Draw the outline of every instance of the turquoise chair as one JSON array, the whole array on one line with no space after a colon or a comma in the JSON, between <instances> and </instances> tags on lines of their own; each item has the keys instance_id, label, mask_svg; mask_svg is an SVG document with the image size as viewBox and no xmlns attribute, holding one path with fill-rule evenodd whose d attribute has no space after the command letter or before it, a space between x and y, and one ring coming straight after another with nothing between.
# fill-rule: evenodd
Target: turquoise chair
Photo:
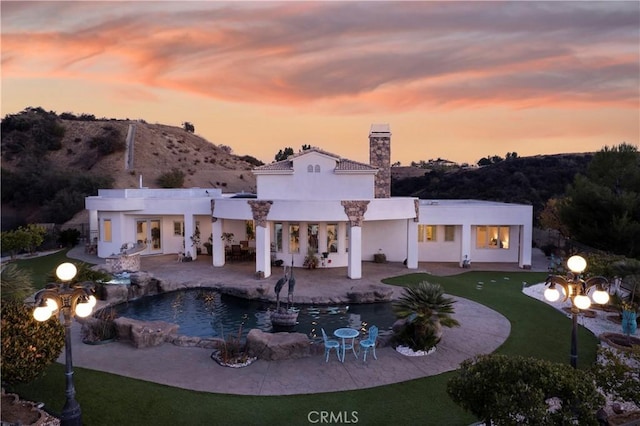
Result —
<instances>
[{"instance_id":1,"label":"turquoise chair","mask_svg":"<svg viewBox=\"0 0 640 426\"><path fill-rule=\"evenodd\" d=\"M369 330L369 336L367 339L359 341L360 349L364 349L363 362L367 362L366 361L367 352L372 349L373 356L377 361L377 358L375 350L376 342L378 334L378 330L377 326L371 326Z\"/></svg>"},{"instance_id":2,"label":"turquoise chair","mask_svg":"<svg viewBox=\"0 0 640 426\"><path fill-rule=\"evenodd\" d=\"M321 329L324 343L326 360L324 361L328 363L328 360L331 349L335 349L338 360L340 360L339 350L340 346L340 343L336 340L329 340L324 329L323 328Z\"/></svg>"}]
</instances>

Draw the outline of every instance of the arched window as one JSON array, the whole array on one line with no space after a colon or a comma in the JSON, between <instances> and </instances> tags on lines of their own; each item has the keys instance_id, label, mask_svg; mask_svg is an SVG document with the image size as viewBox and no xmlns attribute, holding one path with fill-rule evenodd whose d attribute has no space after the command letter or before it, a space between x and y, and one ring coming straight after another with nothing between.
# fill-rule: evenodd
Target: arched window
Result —
<instances>
[{"instance_id":1,"label":"arched window","mask_svg":"<svg viewBox=\"0 0 640 426\"><path fill-rule=\"evenodd\" d=\"M308 165L307 169L308 173L313 173L313 165Z\"/></svg>"},{"instance_id":2,"label":"arched window","mask_svg":"<svg viewBox=\"0 0 640 426\"><path fill-rule=\"evenodd\" d=\"M320 167L317 163L315 166L315 173L320 173Z\"/></svg>"}]
</instances>

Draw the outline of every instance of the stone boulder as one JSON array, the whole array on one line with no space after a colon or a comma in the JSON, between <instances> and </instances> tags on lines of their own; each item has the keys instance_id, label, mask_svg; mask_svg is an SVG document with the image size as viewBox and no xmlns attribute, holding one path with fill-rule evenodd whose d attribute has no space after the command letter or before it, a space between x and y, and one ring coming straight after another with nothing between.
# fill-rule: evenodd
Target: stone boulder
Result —
<instances>
[{"instance_id":1,"label":"stone boulder","mask_svg":"<svg viewBox=\"0 0 640 426\"><path fill-rule=\"evenodd\" d=\"M247 336L247 349L249 356L255 357L265 360L277 360L302 358L311 356L311 343L305 334L299 333L288 333L284 332L274 333L266 333L258 329L251 329Z\"/></svg>"},{"instance_id":2,"label":"stone boulder","mask_svg":"<svg viewBox=\"0 0 640 426\"><path fill-rule=\"evenodd\" d=\"M350 303L362 304L366 303L387 302L392 299L393 289L389 287L374 285L369 285L347 293Z\"/></svg>"},{"instance_id":3,"label":"stone boulder","mask_svg":"<svg viewBox=\"0 0 640 426\"><path fill-rule=\"evenodd\" d=\"M253 299L265 299L267 294L269 293L269 287L261 284L255 287L233 286L231 285L222 287L218 290L222 293L228 295L252 300Z\"/></svg>"},{"instance_id":4,"label":"stone boulder","mask_svg":"<svg viewBox=\"0 0 640 426\"><path fill-rule=\"evenodd\" d=\"M160 321L151 321L149 322L136 320L124 317L121 317L114 320L114 323L117 329L119 340L129 340L133 346L139 348L157 346L168 340L173 340L173 336L177 333L179 325Z\"/></svg>"}]
</instances>

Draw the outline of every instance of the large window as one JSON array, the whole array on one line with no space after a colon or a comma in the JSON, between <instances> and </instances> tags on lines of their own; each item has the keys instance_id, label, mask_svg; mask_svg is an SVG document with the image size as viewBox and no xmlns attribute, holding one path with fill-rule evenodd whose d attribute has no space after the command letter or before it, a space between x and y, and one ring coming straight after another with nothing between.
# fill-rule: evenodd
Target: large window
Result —
<instances>
[{"instance_id":1,"label":"large window","mask_svg":"<svg viewBox=\"0 0 640 426\"><path fill-rule=\"evenodd\" d=\"M455 239L455 226L453 225L445 225L444 230L444 241L447 242L453 242Z\"/></svg>"},{"instance_id":2,"label":"large window","mask_svg":"<svg viewBox=\"0 0 640 426\"><path fill-rule=\"evenodd\" d=\"M338 253L338 224L327 224L327 251L330 253Z\"/></svg>"},{"instance_id":3,"label":"large window","mask_svg":"<svg viewBox=\"0 0 640 426\"><path fill-rule=\"evenodd\" d=\"M476 248L501 249L508 249L509 247L510 226L478 226L476 230Z\"/></svg>"},{"instance_id":4,"label":"large window","mask_svg":"<svg viewBox=\"0 0 640 426\"><path fill-rule=\"evenodd\" d=\"M111 242L112 240L112 224L111 219L105 219L103 222L103 241L106 242Z\"/></svg>"},{"instance_id":5,"label":"large window","mask_svg":"<svg viewBox=\"0 0 640 426\"><path fill-rule=\"evenodd\" d=\"M276 252L282 252L283 250L283 224L281 223L275 223L274 226L274 248Z\"/></svg>"},{"instance_id":6,"label":"large window","mask_svg":"<svg viewBox=\"0 0 640 426\"><path fill-rule=\"evenodd\" d=\"M308 224L307 228L308 244L308 251L312 253L318 253L318 236L319 224Z\"/></svg>"},{"instance_id":7,"label":"large window","mask_svg":"<svg viewBox=\"0 0 640 426\"><path fill-rule=\"evenodd\" d=\"M437 227L434 225L418 225L418 242L432 242L437 240L436 235L436 231Z\"/></svg>"},{"instance_id":8,"label":"large window","mask_svg":"<svg viewBox=\"0 0 640 426\"><path fill-rule=\"evenodd\" d=\"M300 228L299 224L289 224L289 253L299 253L300 251L299 234Z\"/></svg>"}]
</instances>

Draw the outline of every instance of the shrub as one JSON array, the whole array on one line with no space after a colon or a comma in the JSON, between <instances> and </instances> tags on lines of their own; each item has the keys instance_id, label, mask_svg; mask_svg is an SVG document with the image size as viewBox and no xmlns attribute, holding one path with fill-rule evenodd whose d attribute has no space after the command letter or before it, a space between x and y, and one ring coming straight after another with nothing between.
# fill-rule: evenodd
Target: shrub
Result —
<instances>
[{"instance_id":1,"label":"shrub","mask_svg":"<svg viewBox=\"0 0 640 426\"><path fill-rule=\"evenodd\" d=\"M58 358L64 346L65 333L64 328L55 317L43 322L36 321L33 317L33 310L21 302L11 301L3 301L1 308L1 343L2 351L0 357L3 381L9 384L28 383L40 376L48 366Z\"/></svg>"},{"instance_id":2,"label":"shrub","mask_svg":"<svg viewBox=\"0 0 640 426\"><path fill-rule=\"evenodd\" d=\"M89 140L89 146L92 148L96 148L98 152L101 156L105 156L117 152L126 150L126 142L121 135L119 130L110 125L108 125L103 127L103 134L94 137Z\"/></svg>"},{"instance_id":3,"label":"shrub","mask_svg":"<svg viewBox=\"0 0 640 426\"><path fill-rule=\"evenodd\" d=\"M593 381L593 376L587 372L575 369L568 365L518 356L493 355L480 356L464 361L457 375L447 383L447 392L453 401L488 424L501 425L549 425L566 424L597 425L595 413L605 402L603 397L598 392Z\"/></svg>"},{"instance_id":4,"label":"shrub","mask_svg":"<svg viewBox=\"0 0 640 426\"><path fill-rule=\"evenodd\" d=\"M452 305L456 302L451 298L444 297L444 291L442 286L424 281L414 288L405 288L403 294L393 305L394 311L398 317L405 320L404 324L395 337L396 342L409 347L415 351L428 350L434 347L441 340L441 326L452 327L460 325L451 315L455 312Z\"/></svg>"},{"instance_id":5,"label":"shrub","mask_svg":"<svg viewBox=\"0 0 640 426\"><path fill-rule=\"evenodd\" d=\"M184 183L185 174L180 170L174 167L172 170L163 174L157 179L157 183L160 187L165 188L181 188Z\"/></svg>"},{"instance_id":6,"label":"shrub","mask_svg":"<svg viewBox=\"0 0 640 426\"><path fill-rule=\"evenodd\" d=\"M15 263L10 263L1 271L0 292L2 300L13 300L22 302L28 297L35 293L31 277L28 271L18 268Z\"/></svg>"}]
</instances>

